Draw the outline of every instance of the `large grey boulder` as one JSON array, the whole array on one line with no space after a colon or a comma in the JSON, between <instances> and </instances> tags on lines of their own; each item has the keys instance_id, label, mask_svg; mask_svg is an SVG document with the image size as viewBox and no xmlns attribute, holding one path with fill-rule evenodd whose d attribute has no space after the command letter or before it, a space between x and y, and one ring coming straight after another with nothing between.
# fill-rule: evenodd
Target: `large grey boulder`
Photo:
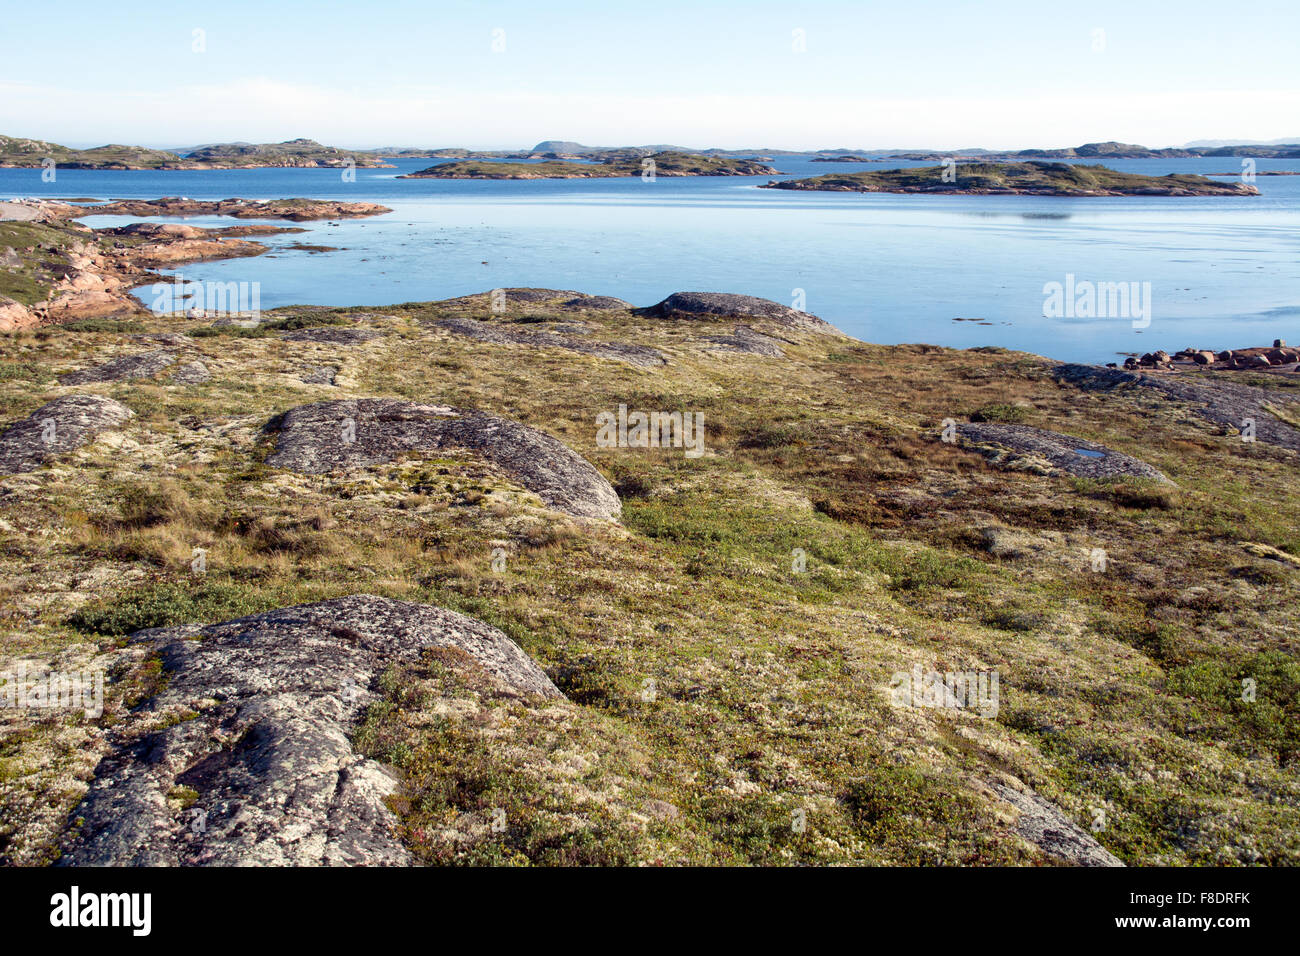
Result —
<instances>
[{"instance_id":1,"label":"large grey boulder","mask_svg":"<svg viewBox=\"0 0 1300 956\"><path fill-rule=\"evenodd\" d=\"M55 456L88 444L99 432L120 426L133 417L133 412L123 404L103 396L87 394L63 396L48 403L0 433L0 475L33 471Z\"/></svg>"},{"instance_id":2,"label":"large grey boulder","mask_svg":"<svg viewBox=\"0 0 1300 956\"><path fill-rule=\"evenodd\" d=\"M1139 477L1169 483L1169 479L1157 469L1143 461L1080 438L1026 426L988 423L959 424L956 430L962 444L971 447L996 464L1023 470L1037 470L1097 479L1124 477Z\"/></svg>"},{"instance_id":3,"label":"large grey boulder","mask_svg":"<svg viewBox=\"0 0 1300 956\"><path fill-rule=\"evenodd\" d=\"M71 819L80 821L59 863L78 866L273 865L391 865L409 863L408 853L394 833L394 817L383 801L398 785L389 771L354 751L350 738L367 705L375 699L374 682L388 665L418 660L423 648L455 648L454 666L475 669L503 692L543 699L563 699L541 669L502 632L474 619L441 608L367 595L281 609L208 626L183 626L142 631L130 638L161 657L167 680L146 708L159 713L154 729L132 737L132 720L125 721L114 749L97 767L91 787Z\"/></svg>"},{"instance_id":4,"label":"large grey boulder","mask_svg":"<svg viewBox=\"0 0 1300 956\"><path fill-rule=\"evenodd\" d=\"M622 509L616 491L593 465L553 437L521 423L479 411L390 399L360 399L322 402L299 406L272 421L268 427L279 432L268 465L309 474L321 474L387 462L414 451L430 453L450 449L464 449L496 465L520 485L538 495L548 507L580 517L614 520Z\"/></svg>"},{"instance_id":5,"label":"large grey boulder","mask_svg":"<svg viewBox=\"0 0 1300 956\"><path fill-rule=\"evenodd\" d=\"M840 334L833 326L818 317L789 307L773 301L752 296L723 293L699 292L679 292L671 295L655 305L643 310L645 314L653 317L673 319L697 319L713 317L760 319L793 329L834 334Z\"/></svg>"},{"instance_id":6,"label":"large grey boulder","mask_svg":"<svg viewBox=\"0 0 1300 956\"><path fill-rule=\"evenodd\" d=\"M584 294L563 302L561 307L567 310L624 311L633 308L632 304L622 299L610 296Z\"/></svg>"},{"instance_id":7,"label":"large grey boulder","mask_svg":"<svg viewBox=\"0 0 1300 956\"><path fill-rule=\"evenodd\" d=\"M177 360L174 354L164 350L157 350L133 355L123 356L94 367L77 371L60 376L59 383L65 385L77 385L148 377L152 376L173 364Z\"/></svg>"}]
</instances>

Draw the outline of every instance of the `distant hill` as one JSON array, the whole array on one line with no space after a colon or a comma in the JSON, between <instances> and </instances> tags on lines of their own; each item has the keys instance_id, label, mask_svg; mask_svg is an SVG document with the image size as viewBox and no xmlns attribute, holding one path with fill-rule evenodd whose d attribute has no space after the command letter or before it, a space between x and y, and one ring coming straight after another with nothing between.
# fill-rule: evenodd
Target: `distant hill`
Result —
<instances>
[{"instance_id":1,"label":"distant hill","mask_svg":"<svg viewBox=\"0 0 1300 956\"><path fill-rule=\"evenodd\" d=\"M1182 147L1154 148L1114 141L1088 143L1075 147L1043 148L1003 151L975 147L953 150L858 149L845 147L812 150L688 148L663 144L619 147L589 146L570 140L545 140L526 150L477 150L461 147L387 147L372 149L341 149L302 137L277 143L227 142L171 150L114 144L82 149L40 140L0 135L0 168L38 168L48 159L65 168L96 169L215 169L271 167L336 168L348 166L392 168L388 158L415 158L481 160L593 161L603 163L629 162L653 155L671 154L766 161L772 157L801 156L846 161L854 157L931 163L951 158L998 161L1223 157L1300 158L1300 138L1266 143L1234 143L1208 140Z\"/></svg>"}]
</instances>

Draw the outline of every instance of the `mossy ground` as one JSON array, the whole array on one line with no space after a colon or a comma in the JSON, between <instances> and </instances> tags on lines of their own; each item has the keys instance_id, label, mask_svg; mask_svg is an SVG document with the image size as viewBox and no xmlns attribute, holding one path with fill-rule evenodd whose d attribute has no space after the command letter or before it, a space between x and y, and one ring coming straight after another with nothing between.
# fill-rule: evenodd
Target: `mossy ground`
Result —
<instances>
[{"instance_id":1,"label":"mossy ground","mask_svg":"<svg viewBox=\"0 0 1300 956\"><path fill-rule=\"evenodd\" d=\"M105 724L143 718L132 708L164 674L121 636L144 626L223 619L268 608L361 592L441 604L500 626L543 666L570 700L543 706L503 695L443 651L382 680L383 697L357 731L357 747L396 768L405 784L392 803L417 859L442 863L1042 863L1042 853L1017 838L989 783L1016 777L1055 802L1101 842L1129 864L1295 863L1300 857L1297 566L1249 543L1300 556L1296 456L1222 433L1157 395L1086 393L1054 382L1043 359L1001 350L883 347L801 332L780 359L705 350L699 340L735 323L657 321L622 312L560 312L532 303L496 320L583 320L596 337L657 347L671 363L654 371L564 351L472 342L426 324L447 314L490 316L483 302L280 312L287 324L352 321L389 334L355 347L288 341L267 333L202 335L188 348L212 370L212 381L191 387L144 379L85 387L125 402L138 417L45 469L0 481L0 669L21 658L43 666L107 666L111 677L103 719L0 710L0 858L17 863L48 861L100 753ZM596 463L625 498L621 525L590 524L556 515L482 462L456 456L406 460L337 476L300 476L265 467L267 420L300 403L366 395L479 407L544 429ZM1097 483L1002 470L938 439L941 420L979 415L1072 433L1153 463L1179 487ZM53 374L152 346L110 327L102 331L23 333L0 343L0 398L11 421L60 393ZM999 670L998 716L892 706L890 677L919 663L926 670ZM704 413L707 454L596 447L595 415L618 408ZM301 384L299 374L318 365L338 366L337 387ZM197 323L143 318L146 331L187 331Z\"/></svg>"}]
</instances>

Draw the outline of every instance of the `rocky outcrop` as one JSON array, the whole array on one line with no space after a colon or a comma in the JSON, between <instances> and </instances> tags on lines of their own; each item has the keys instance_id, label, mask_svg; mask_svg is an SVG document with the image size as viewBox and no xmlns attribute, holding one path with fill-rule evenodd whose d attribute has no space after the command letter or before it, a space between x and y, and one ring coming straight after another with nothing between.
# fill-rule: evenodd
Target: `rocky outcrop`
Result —
<instances>
[{"instance_id":1,"label":"rocky outcrop","mask_svg":"<svg viewBox=\"0 0 1300 956\"><path fill-rule=\"evenodd\" d=\"M619 298L608 296L579 295L562 303L561 307L567 310L584 310L613 311L628 310L633 308L632 304Z\"/></svg>"},{"instance_id":2,"label":"rocky outcrop","mask_svg":"<svg viewBox=\"0 0 1300 956\"><path fill-rule=\"evenodd\" d=\"M154 375L176 362L176 356L172 353L161 349L149 352L119 357L97 366L63 375L59 379L61 385L77 385L149 377Z\"/></svg>"},{"instance_id":3,"label":"rocky outcrop","mask_svg":"<svg viewBox=\"0 0 1300 956\"><path fill-rule=\"evenodd\" d=\"M1067 474L1079 477L1102 479L1121 477L1136 477L1168 482L1168 478L1157 469L1144 462L1089 441L1058 433L1020 425L973 423L956 426L961 444L979 452L999 466L1048 474Z\"/></svg>"},{"instance_id":4,"label":"rocky outcrop","mask_svg":"<svg viewBox=\"0 0 1300 956\"><path fill-rule=\"evenodd\" d=\"M351 328L325 327L302 329L284 333L282 337L288 341L312 342L342 345L359 345L381 337L382 333L376 330Z\"/></svg>"},{"instance_id":5,"label":"rocky outcrop","mask_svg":"<svg viewBox=\"0 0 1300 956\"><path fill-rule=\"evenodd\" d=\"M1026 841L1037 846L1050 856L1067 863L1086 867L1109 866L1113 867L1124 866L1123 862L1067 817L1053 804L1029 788L1020 791L1000 783L993 785L993 791L1017 811L1016 831Z\"/></svg>"},{"instance_id":6,"label":"rocky outcrop","mask_svg":"<svg viewBox=\"0 0 1300 956\"><path fill-rule=\"evenodd\" d=\"M792 329L833 334L840 334L832 325L813 315L793 309L776 302L752 296L721 293L697 292L679 292L642 311L646 315L657 318L678 319L698 319L714 317L761 319Z\"/></svg>"},{"instance_id":7,"label":"rocky outcrop","mask_svg":"<svg viewBox=\"0 0 1300 956\"><path fill-rule=\"evenodd\" d=\"M1202 376L1191 382L1186 376L1153 374L1074 364L1065 364L1054 367L1053 372L1058 381L1090 391L1111 391L1138 388L1150 389L1173 401L1185 403L1193 414L1207 421L1241 431L1248 421L1254 424L1256 440L1300 452L1300 430L1275 416L1269 409L1269 405L1295 409L1295 398L1287 394L1240 383L1218 380L1206 381Z\"/></svg>"},{"instance_id":8,"label":"rocky outcrop","mask_svg":"<svg viewBox=\"0 0 1300 956\"><path fill-rule=\"evenodd\" d=\"M134 416L131 410L115 400L102 396L85 394L64 396L48 403L0 433L0 475L34 471L55 456L87 444L101 431L118 427Z\"/></svg>"},{"instance_id":9,"label":"rocky outcrop","mask_svg":"<svg viewBox=\"0 0 1300 956\"><path fill-rule=\"evenodd\" d=\"M115 229L105 230L105 234L127 236L160 237L175 239L189 239L202 238L207 235L207 229L181 224L139 222Z\"/></svg>"},{"instance_id":10,"label":"rocky outcrop","mask_svg":"<svg viewBox=\"0 0 1300 956\"><path fill-rule=\"evenodd\" d=\"M1300 362L1300 349L1286 346L1285 340L1275 340L1273 347L1253 347L1216 351L1205 349L1186 348L1172 355L1164 350L1159 350L1126 359L1123 366L1128 370L1145 369L1172 371L1188 368L1204 367L1215 371L1226 370L1263 370L1272 369L1295 370Z\"/></svg>"},{"instance_id":11,"label":"rocky outcrop","mask_svg":"<svg viewBox=\"0 0 1300 956\"><path fill-rule=\"evenodd\" d=\"M554 438L528 426L479 411L390 399L362 399L321 402L297 407L272 421L268 427L278 432L273 453L267 459L268 465L309 474L319 474L388 462L408 453L463 449L495 465L524 488L538 495L547 506L575 516L611 520L619 516L620 499L607 480L586 460Z\"/></svg>"},{"instance_id":12,"label":"rocky outcrop","mask_svg":"<svg viewBox=\"0 0 1300 956\"><path fill-rule=\"evenodd\" d=\"M38 317L25 306L10 298L0 296L0 332L8 332L19 331L36 326L39 321Z\"/></svg>"},{"instance_id":13,"label":"rocky outcrop","mask_svg":"<svg viewBox=\"0 0 1300 956\"><path fill-rule=\"evenodd\" d=\"M335 380L338 372L337 368L329 366L320 366L308 370L300 376L300 381L305 384L322 385L335 385Z\"/></svg>"},{"instance_id":14,"label":"rocky outcrop","mask_svg":"<svg viewBox=\"0 0 1300 956\"><path fill-rule=\"evenodd\" d=\"M456 305L492 307L494 299L508 307L512 305L526 305L552 303L560 299L567 303L602 297L590 297L584 293L573 290L563 290L529 287L513 287L492 290L440 301L439 305Z\"/></svg>"},{"instance_id":15,"label":"rocky outcrop","mask_svg":"<svg viewBox=\"0 0 1300 956\"><path fill-rule=\"evenodd\" d=\"M705 337L704 341L713 346L727 350L772 357L782 357L784 353L776 339L758 332L747 326L738 326L731 335Z\"/></svg>"},{"instance_id":16,"label":"rocky outcrop","mask_svg":"<svg viewBox=\"0 0 1300 956\"><path fill-rule=\"evenodd\" d=\"M642 367L656 367L668 364L666 357L656 349L646 346L576 339L548 332L522 332L489 322L464 318L448 318L436 322L435 326L463 336L490 343L564 349L597 357L613 359Z\"/></svg>"},{"instance_id":17,"label":"rocky outcrop","mask_svg":"<svg viewBox=\"0 0 1300 956\"><path fill-rule=\"evenodd\" d=\"M177 197L165 197L154 200L124 200L88 207L76 207L77 215L140 216L227 216L250 219L283 219L294 221L367 217L392 212L389 207L367 202L342 202L330 200L296 198L292 199L258 200L234 198L215 201L206 201Z\"/></svg>"},{"instance_id":18,"label":"rocky outcrop","mask_svg":"<svg viewBox=\"0 0 1300 956\"><path fill-rule=\"evenodd\" d=\"M129 315L141 312L139 304L124 296L105 290L87 290L85 291L70 291L53 298L44 310L44 317L53 323L63 323L88 318Z\"/></svg>"},{"instance_id":19,"label":"rocky outcrop","mask_svg":"<svg viewBox=\"0 0 1300 956\"><path fill-rule=\"evenodd\" d=\"M275 865L391 865L409 863L409 855L394 833L394 819L384 801L398 783L383 766L355 752L350 738L365 708L375 698L374 683L388 665L415 662L425 648L451 648L460 653L453 658L511 694L561 700L562 696L543 671L503 633L479 621L441 608L363 594L268 612L208 626L184 626L138 632L130 639L162 659L167 682L147 706L149 713L181 717L152 721L153 728L140 734L126 721L73 818L82 820L59 863L78 866Z\"/></svg>"},{"instance_id":20,"label":"rocky outcrop","mask_svg":"<svg viewBox=\"0 0 1300 956\"><path fill-rule=\"evenodd\" d=\"M134 248L129 255L132 263L135 267L150 268L167 267L209 260L258 256L268 251L268 247L258 242L236 239L204 238L173 238L168 241L147 243Z\"/></svg>"},{"instance_id":21,"label":"rocky outcrop","mask_svg":"<svg viewBox=\"0 0 1300 956\"><path fill-rule=\"evenodd\" d=\"M210 372L204 363L196 360L180 366L174 371L169 380L170 384L181 385L189 385L202 384L211 380Z\"/></svg>"}]
</instances>

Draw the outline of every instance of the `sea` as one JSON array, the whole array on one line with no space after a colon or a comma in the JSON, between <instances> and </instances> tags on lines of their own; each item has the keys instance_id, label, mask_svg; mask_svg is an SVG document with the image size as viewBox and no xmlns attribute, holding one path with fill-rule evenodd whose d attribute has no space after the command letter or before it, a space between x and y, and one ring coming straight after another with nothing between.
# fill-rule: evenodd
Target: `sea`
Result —
<instances>
[{"instance_id":1,"label":"sea","mask_svg":"<svg viewBox=\"0 0 1300 956\"><path fill-rule=\"evenodd\" d=\"M1300 172L1300 160L1253 160L1258 197L1118 197L940 196L773 190L757 188L770 180L935 163L829 163L784 154L770 159L782 176L495 181L400 179L437 161L398 158L389 169L266 169L206 171L56 171L55 182L43 182L40 170L0 169L0 198L120 199L183 196L195 199L303 197L383 203L394 211L374 218L296 224L309 232L272 237L266 256L186 265L186 280L258 283L262 309L294 304L375 306L442 299L504 287L545 287L620 297L642 307L677 291L720 291L760 296L804 309L862 340L880 344L925 343L961 348L998 345L1071 361L1106 362L1134 352L1191 347L1221 349L1300 340L1300 176L1259 175L1273 171ZM1113 169L1151 175L1244 172L1242 158L1107 160ZM1058 291L1089 289L1104 282L1094 307L1062 308ZM92 226L116 225L129 220L91 215L83 221ZM227 225L236 221L206 217L184 220L196 225ZM1119 283L1135 294L1127 306L1114 295ZM331 246L322 254L291 248L295 244ZM147 305L149 289L136 290Z\"/></svg>"}]
</instances>

